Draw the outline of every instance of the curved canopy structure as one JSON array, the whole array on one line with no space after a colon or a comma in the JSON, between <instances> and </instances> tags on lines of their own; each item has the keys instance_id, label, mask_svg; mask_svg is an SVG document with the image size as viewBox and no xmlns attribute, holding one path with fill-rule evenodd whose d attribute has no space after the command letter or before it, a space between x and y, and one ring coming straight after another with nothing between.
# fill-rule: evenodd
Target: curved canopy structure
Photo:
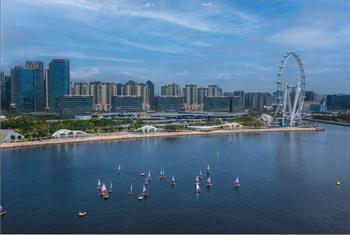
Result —
<instances>
[{"instance_id":1,"label":"curved canopy structure","mask_svg":"<svg viewBox=\"0 0 350 235\"><path fill-rule=\"evenodd\" d=\"M142 127L135 130L135 131L145 133L154 133L158 132L158 128L155 127L151 125L146 125Z\"/></svg>"},{"instance_id":2,"label":"curved canopy structure","mask_svg":"<svg viewBox=\"0 0 350 235\"><path fill-rule=\"evenodd\" d=\"M75 138L81 136L85 136L89 135L85 132L77 130L61 129L52 134L52 138L66 138L71 137Z\"/></svg>"},{"instance_id":3,"label":"curved canopy structure","mask_svg":"<svg viewBox=\"0 0 350 235\"><path fill-rule=\"evenodd\" d=\"M234 122L232 123L226 123L221 125L209 126L186 126L190 129L196 130L199 131L211 131L220 129L224 129L229 128L229 129L240 128L244 127L244 126L238 123Z\"/></svg>"}]
</instances>

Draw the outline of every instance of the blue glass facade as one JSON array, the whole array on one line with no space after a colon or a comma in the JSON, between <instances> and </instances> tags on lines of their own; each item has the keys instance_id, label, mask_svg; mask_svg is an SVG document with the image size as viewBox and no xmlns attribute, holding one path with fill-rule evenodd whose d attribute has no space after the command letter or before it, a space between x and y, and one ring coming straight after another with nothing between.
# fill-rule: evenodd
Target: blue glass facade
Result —
<instances>
[{"instance_id":1,"label":"blue glass facade","mask_svg":"<svg viewBox=\"0 0 350 235\"><path fill-rule=\"evenodd\" d=\"M231 103L231 97L205 97L204 100L204 105L203 110L209 112L232 112Z\"/></svg>"},{"instance_id":2,"label":"blue glass facade","mask_svg":"<svg viewBox=\"0 0 350 235\"><path fill-rule=\"evenodd\" d=\"M134 112L138 112L143 110L143 97L139 96L120 96L122 97L117 96L113 96L112 99L112 111L117 112L117 111Z\"/></svg>"},{"instance_id":3,"label":"blue glass facade","mask_svg":"<svg viewBox=\"0 0 350 235\"><path fill-rule=\"evenodd\" d=\"M327 110L350 110L350 95L327 95Z\"/></svg>"},{"instance_id":4,"label":"blue glass facade","mask_svg":"<svg viewBox=\"0 0 350 235\"><path fill-rule=\"evenodd\" d=\"M156 111L177 112L182 111L184 111L185 107L184 102L184 97L180 97L162 96L157 96L159 97L155 97L154 102L155 100L155 107Z\"/></svg>"},{"instance_id":5,"label":"blue glass facade","mask_svg":"<svg viewBox=\"0 0 350 235\"><path fill-rule=\"evenodd\" d=\"M32 70L33 76L34 99L34 106L35 112L41 112L45 110L45 91L44 70L44 66L43 62L39 61L26 61L26 62L25 66L30 69Z\"/></svg>"},{"instance_id":6,"label":"blue glass facade","mask_svg":"<svg viewBox=\"0 0 350 235\"><path fill-rule=\"evenodd\" d=\"M69 93L70 71L70 69L69 60L59 59L53 59L49 64L49 79L48 84L49 104L50 112L58 112L58 108L57 99L62 96L68 95Z\"/></svg>"},{"instance_id":7,"label":"blue glass facade","mask_svg":"<svg viewBox=\"0 0 350 235\"><path fill-rule=\"evenodd\" d=\"M11 97L12 95L12 101L15 105L15 109L16 113L29 112L35 112L35 101L34 103L35 97L34 89L33 72L31 69L24 67L19 66L15 66L11 71L11 80L12 92Z\"/></svg>"},{"instance_id":8,"label":"blue glass facade","mask_svg":"<svg viewBox=\"0 0 350 235\"><path fill-rule=\"evenodd\" d=\"M8 111L11 99L11 87L10 85L11 81L11 77L9 76L5 76L3 73L1 77L0 75L1 97L1 110L4 111Z\"/></svg>"},{"instance_id":9,"label":"blue glass facade","mask_svg":"<svg viewBox=\"0 0 350 235\"><path fill-rule=\"evenodd\" d=\"M90 115L93 111L93 97L91 96L62 96L57 98L58 110L60 117L65 118L74 118L75 116L84 115Z\"/></svg>"}]
</instances>

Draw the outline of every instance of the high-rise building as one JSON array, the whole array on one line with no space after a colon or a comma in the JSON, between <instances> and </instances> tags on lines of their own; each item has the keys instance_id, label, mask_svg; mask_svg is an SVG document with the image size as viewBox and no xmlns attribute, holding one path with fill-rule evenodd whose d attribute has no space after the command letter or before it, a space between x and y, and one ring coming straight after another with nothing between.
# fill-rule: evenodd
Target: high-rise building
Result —
<instances>
[{"instance_id":1,"label":"high-rise building","mask_svg":"<svg viewBox=\"0 0 350 235\"><path fill-rule=\"evenodd\" d=\"M41 112L45 110L45 87L44 70L44 66L43 62L39 61L26 61L25 66L31 70L33 74L33 79L34 99L34 111L37 112Z\"/></svg>"},{"instance_id":2,"label":"high-rise building","mask_svg":"<svg viewBox=\"0 0 350 235\"><path fill-rule=\"evenodd\" d=\"M68 95L69 93L70 71L70 67L69 60L63 59L53 59L49 64L49 77L48 86L49 102L49 106L50 112L58 112L57 105L57 98L63 96Z\"/></svg>"},{"instance_id":3,"label":"high-rise building","mask_svg":"<svg viewBox=\"0 0 350 235\"><path fill-rule=\"evenodd\" d=\"M350 95L341 94L335 95L327 95L327 100L326 102L327 106L327 110L350 110Z\"/></svg>"},{"instance_id":4,"label":"high-rise building","mask_svg":"<svg viewBox=\"0 0 350 235\"><path fill-rule=\"evenodd\" d=\"M0 100L1 104L0 109L0 113L9 110L9 108L11 97L11 77L4 74L4 72L0 72Z\"/></svg>"},{"instance_id":5,"label":"high-rise building","mask_svg":"<svg viewBox=\"0 0 350 235\"><path fill-rule=\"evenodd\" d=\"M209 85L208 88L208 97L218 97L222 96L222 90L219 86L215 85Z\"/></svg>"},{"instance_id":6,"label":"high-rise building","mask_svg":"<svg viewBox=\"0 0 350 235\"><path fill-rule=\"evenodd\" d=\"M154 110L155 107L154 102L154 85L151 81L147 81L146 84L146 93L145 98L146 96L144 103L148 103L151 110Z\"/></svg>"},{"instance_id":7,"label":"high-rise building","mask_svg":"<svg viewBox=\"0 0 350 235\"><path fill-rule=\"evenodd\" d=\"M208 88L205 88L202 87L198 88L198 103L201 107L202 110L203 107L205 97L207 97L208 95Z\"/></svg>"},{"instance_id":8,"label":"high-rise building","mask_svg":"<svg viewBox=\"0 0 350 235\"><path fill-rule=\"evenodd\" d=\"M88 83L84 82L77 82L73 84L73 86L71 94L77 96L86 96L90 95L90 88Z\"/></svg>"},{"instance_id":9,"label":"high-rise building","mask_svg":"<svg viewBox=\"0 0 350 235\"><path fill-rule=\"evenodd\" d=\"M248 92L244 94L244 100L246 109L247 108L257 108L261 109L265 107L263 106L271 106L272 102L272 98L271 93L265 92Z\"/></svg>"},{"instance_id":10,"label":"high-rise building","mask_svg":"<svg viewBox=\"0 0 350 235\"><path fill-rule=\"evenodd\" d=\"M48 90L49 84L47 83L49 83L48 79L49 75L48 74L49 70L48 69L44 69L44 76L45 92L45 111L49 111L49 95L48 91L49 89Z\"/></svg>"},{"instance_id":11,"label":"high-rise building","mask_svg":"<svg viewBox=\"0 0 350 235\"><path fill-rule=\"evenodd\" d=\"M117 87L116 84L112 83L95 82L91 82L89 86L91 87L89 88L90 92L89 95L93 96L94 110L97 111L107 112L111 110L112 102L112 97L116 95L117 91Z\"/></svg>"},{"instance_id":12,"label":"high-rise building","mask_svg":"<svg viewBox=\"0 0 350 235\"><path fill-rule=\"evenodd\" d=\"M31 69L21 66L16 66L11 69L11 103L15 104L15 109L16 113L30 112L34 112L35 108L34 107L34 95L33 78L33 74Z\"/></svg>"},{"instance_id":13,"label":"high-rise building","mask_svg":"<svg viewBox=\"0 0 350 235\"><path fill-rule=\"evenodd\" d=\"M161 87L161 96L165 96L178 97L182 96L182 90L180 86L176 84L173 83L173 84L166 85Z\"/></svg>"},{"instance_id":14,"label":"high-rise building","mask_svg":"<svg viewBox=\"0 0 350 235\"><path fill-rule=\"evenodd\" d=\"M234 93L232 92L225 92L224 91L223 96L230 97L234 96Z\"/></svg>"},{"instance_id":15,"label":"high-rise building","mask_svg":"<svg viewBox=\"0 0 350 235\"><path fill-rule=\"evenodd\" d=\"M124 84L118 83L116 85L116 96L120 96L124 95Z\"/></svg>"},{"instance_id":16,"label":"high-rise building","mask_svg":"<svg viewBox=\"0 0 350 235\"><path fill-rule=\"evenodd\" d=\"M315 92L311 91L305 91L305 94L304 101L317 101L317 94Z\"/></svg>"},{"instance_id":17,"label":"high-rise building","mask_svg":"<svg viewBox=\"0 0 350 235\"><path fill-rule=\"evenodd\" d=\"M244 93L245 94L243 90L237 90L233 92L233 96L239 97L239 100L240 104L239 104L242 110L245 106L245 100L244 95L245 97Z\"/></svg>"},{"instance_id":18,"label":"high-rise building","mask_svg":"<svg viewBox=\"0 0 350 235\"><path fill-rule=\"evenodd\" d=\"M198 96L198 89L197 85L186 85L185 88L185 92L184 96L185 98L186 110L188 110L195 111L199 109Z\"/></svg>"},{"instance_id":19,"label":"high-rise building","mask_svg":"<svg viewBox=\"0 0 350 235\"><path fill-rule=\"evenodd\" d=\"M16 66L11 69L11 100L12 106L15 110L16 113L37 112L44 111L45 105L45 95L43 62L37 61L27 61L25 66Z\"/></svg>"}]
</instances>

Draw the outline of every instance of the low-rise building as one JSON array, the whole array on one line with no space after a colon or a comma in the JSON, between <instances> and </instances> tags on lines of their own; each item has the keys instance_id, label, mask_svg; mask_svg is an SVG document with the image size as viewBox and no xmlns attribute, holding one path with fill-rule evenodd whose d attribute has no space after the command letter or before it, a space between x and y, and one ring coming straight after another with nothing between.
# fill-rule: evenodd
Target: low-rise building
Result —
<instances>
[{"instance_id":1,"label":"low-rise building","mask_svg":"<svg viewBox=\"0 0 350 235\"><path fill-rule=\"evenodd\" d=\"M204 100L204 105L203 110L209 112L232 112L231 105L231 97L205 97Z\"/></svg>"},{"instance_id":2,"label":"low-rise building","mask_svg":"<svg viewBox=\"0 0 350 235\"><path fill-rule=\"evenodd\" d=\"M120 111L129 112L139 112L144 110L143 97L141 96L113 96L112 99L112 111L116 112Z\"/></svg>"},{"instance_id":3,"label":"low-rise building","mask_svg":"<svg viewBox=\"0 0 350 235\"><path fill-rule=\"evenodd\" d=\"M155 97L155 107L156 111L176 112L182 111L184 111L185 107L184 101L184 97L166 96L157 96L159 97Z\"/></svg>"},{"instance_id":4,"label":"low-rise building","mask_svg":"<svg viewBox=\"0 0 350 235\"><path fill-rule=\"evenodd\" d=\"M58 105L57 105L60 117L65 118L74 118L75 116L84 115L88 115L92 113L93 111L93 97L91 96L77 96L67 95L58 98Z\"/></svg>"}]
</instances>

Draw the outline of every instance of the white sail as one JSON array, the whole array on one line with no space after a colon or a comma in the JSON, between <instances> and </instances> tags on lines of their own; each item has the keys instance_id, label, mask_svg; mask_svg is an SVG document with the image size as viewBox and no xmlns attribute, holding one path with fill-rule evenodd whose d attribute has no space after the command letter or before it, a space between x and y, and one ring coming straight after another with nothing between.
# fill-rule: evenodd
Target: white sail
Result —
<instances>
[{"instance_id":1,"label":"white sail","mask_svg":"<svg viewBox=\"0 0 350 235\"><path fill-rule=\"evenodd\" d=\"M120 163L118 166L118 171L122 170L121 169Z\"/></svg>"},{"instance_id":2,"label":"white sail","mask_svg":"<svg viewBox=\"0 0 350 235\"><path fill-rule=\"evenodd\" d=\"M133 185L131 184L130 191L131 193L133 189Z\"/></svg>"},{"instance_id":3,"label":"white sail","mask_svg":"<svg viewBox=\"0 0 350 235\"><path fill-rule=\"evenodd\" d=\"M165 170L163 168L163 176L165 176Z\"/></svg>"},{"instance_id":4,"label":"white sail","mask_svg":"<svg viewBox=\"0 0 350 235\"><path fill-rule=\"evenodd\" d=\"M4 211L3 210L2 206L0 204L0 212Z\"/></svg>"},{"instance_id":5,"label":"white sail","mask_svg":"<svg viewBox=\"0 0 350 235\"><path fill-rule=\"evenodd\" d=\"M110 189L112 189L112 181L110 184Z\"/></svg>"},{"instance_id":6,"label":"white sail","mask_svg":"<svg viewBox=\"0 0 350 235\"><path fill-rule=\"evenodd\" d=\"M143 187L143 193L147 192L146 186L144 184Z\"/></svg>"},{"instance_id":7,"label":"white sail","mask_svg":"<svg viewBox=\"0 0 350 235\"><path fill-rule=\"evenodd\" d=\"M102 191L107 191L106 185L104 184L103 183L101 190Z\"/></svg>"},{"instance_id":8,"label":"white sail","mask_svg":"<svg viewBox=\"0 0 350 235\"><path fill-rule=\"evenodd\" d=\"M175 182L175 179L173 175L172 177L172 181Z\"/></svg>"},{"instance_id":9,"label":"white sail","mask_svg":"<svg viewBox=\"0 0 350 235\"><path fill-rule=\"evenodd\" d=\"M200 169L199 174L201 177L202 175L202 173Z\"/></svg>"},{"instance_id":10,"label":"white sail","mask_svg":"<svg viewBox=\"0 0 350 235\"><path fill-rule=\"evenodd\" d=\"M99 178L98 181L97 185L100 186L101 184L101 182Z\"/></svg>"},{"instance_id":11,"label":"white sail","mask_svg":"<svg viewBox=\"0 0 350 235\"><path fill-rule=\"evenodd\" d=\"M207 170L208 172L210 169L210 167L208 163Z\"/></svg>"},{"instance_id":12,"label":"white sail","mask_svg":"<svg viewBox=\"0 0 350 235\"><path fill-rule=\"evenodd\" d=\"M148 173L148 178L152 177L151 176L150 170Z\"/></svg>"},{"instance_id":13,"label":"white sail","mask_svg":"<svg viewBox=\"0 0 350 235\"><path fill-rule=\"evenodd\" d=\"M200 187L198 183L196 183L196 191L199 192L200 191Z\"/></svg>"},{"instance_id":14,"label":"white sail","mask_svg":"<svg viewBox=\"0 0 350 235\"><path fill-rule=\"evenodd\" d=\"M160 171L160 176L164 175L163 174L163 170Z\"/></svg>"},{"instance_id":15,"label":"white sail","mask_svg":"<svg viewBox=\"0 0 350 235\"><path fill-rule=\"evenodd\" d=\"M240 182L238 176L235 181L236 184L239 184Z\"/></svg>"},{"instance_id":16,"label":"white sail","mask_svg":"<svg viewBox=\"0 0 350 235\"><path fill-rule=\"evenodd\" d=\"M196 176L195 181L198 182L199 182L199 178L200 177Z\"/></svg>"},{"instance_id":17,"label":"white sail","mask_svg":"<svg viewBox=\"0 0 350 235\"><path fill-rule=\"evenodd\" d=\"M208 177L207 182L207 183L211 183L211 177Z\"/></svg>"}]
</instances>

